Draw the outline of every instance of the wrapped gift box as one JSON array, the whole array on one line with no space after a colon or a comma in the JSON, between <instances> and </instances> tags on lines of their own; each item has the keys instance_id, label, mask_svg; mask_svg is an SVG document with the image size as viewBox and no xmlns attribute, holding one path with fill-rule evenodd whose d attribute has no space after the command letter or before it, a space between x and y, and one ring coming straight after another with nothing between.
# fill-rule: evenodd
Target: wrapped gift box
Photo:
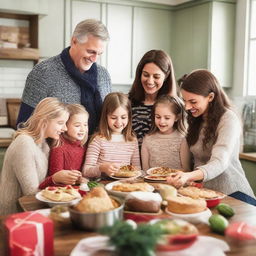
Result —
<instances>
[{"instance_id":1,"label":"wrapped gift box","mask_svg":"<svg viewBox=\"0 0 256 256\"><path fill-rule=\"evenodd\" d=\"M19 213L8 216L5 222L6 235L7 247L7 255L14 256L53 256L53 222L48 218L36 212L22 212L24 213Z\"/></svg>"}]
</instances>

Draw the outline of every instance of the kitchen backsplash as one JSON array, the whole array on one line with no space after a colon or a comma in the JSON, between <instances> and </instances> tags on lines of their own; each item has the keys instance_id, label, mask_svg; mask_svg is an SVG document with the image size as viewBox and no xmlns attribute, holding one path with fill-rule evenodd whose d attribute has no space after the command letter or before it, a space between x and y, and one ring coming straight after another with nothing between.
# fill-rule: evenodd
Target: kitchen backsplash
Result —
<instances>
[{"instance_id":1,"label":"kitchen backsplash","mask_svg":"<svg viewBox=\"0 0 256 256\"><path fill-rule=\"evenodd\" d=\"M33 62L29 61L15 61L15 66L13 61L0 61L0 94L2 98L20 98L22 95L23 89L25 85L26 77L33 67Z\"/></svg>"}]
</instances>

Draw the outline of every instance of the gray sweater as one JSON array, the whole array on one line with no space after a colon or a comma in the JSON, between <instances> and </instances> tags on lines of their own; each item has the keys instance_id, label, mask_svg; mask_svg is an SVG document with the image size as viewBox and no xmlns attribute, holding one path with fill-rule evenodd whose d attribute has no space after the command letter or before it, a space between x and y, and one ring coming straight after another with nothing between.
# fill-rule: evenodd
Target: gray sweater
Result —
<instances>
[{"instance_id":1,"label":"gray sweater","mask_svg":"<svg viewBox=\"0 0 256 256\"><path fill-rule=\"evenodd\" d=\"M34 108L38 103L38 102L47 97L56 97L60 100L65 103L81 103L81 94L79 85L76 84L67 72L61 60L60 54L46 60L36 65L33 69L28 75L22 97L22 101L28 105ZM101 96L103 100L106 95L111 92L111 82L109 74L105 68L97 64L98 78L97 76L98 84L98 88Z\"/></svg>"},{"instance_id":2,"label":"gray sweater","mask_svg":"<svg viewBox=\"0 0 256 256\"><path fill-rule=\"evenodd\" d=\"M194 145L189 148L194 156L195 166L201 169L204 173L204 186L208 188L220 191L226 194L230 194L237 191L243 192L250 196L254 197L253 192L246 178L239 159L239 155L241 132L241 123L236 114L232 110L227 110L222 116L217 129L217 133L218 135L217 140L213 147L207 150L203 150L203 129L201 130L198 141Z\"/></svg>"},{"instance_id":3,"label":"gray sweater","mask_svg":"<svg viewBox=\"0 0 256 256\"><path fill-rule=\"evenodd\" d=\"M0 180L0 215L4 215L17 212L18 198L25 195L30 195L34 194L38 191L38 187L40 183L44 180L47 174L48 166L48 158L49 148L47 144L45 143L39 145L35 143L32 137L27 135L19 135L11 144L6 151Z\"/></svg>"}]
</instances>

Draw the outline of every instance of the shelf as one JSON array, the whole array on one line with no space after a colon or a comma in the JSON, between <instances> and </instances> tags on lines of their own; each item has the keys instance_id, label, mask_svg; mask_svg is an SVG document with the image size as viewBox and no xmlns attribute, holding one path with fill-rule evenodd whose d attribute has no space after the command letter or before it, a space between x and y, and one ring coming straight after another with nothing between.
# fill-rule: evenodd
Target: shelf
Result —
<instances>
[{"instance_id":1,"label":"shelf","mask_svg":"<svg viewBox=\"0 0 256 256\"><path fill-rule=\"evenodd\" d=\"M39 58L39 49L31 48L22 48L18 49L14 48L0 48L0 59L8 59L25 60L33 60L37 61Z\"/></svg>"}]
</instances>

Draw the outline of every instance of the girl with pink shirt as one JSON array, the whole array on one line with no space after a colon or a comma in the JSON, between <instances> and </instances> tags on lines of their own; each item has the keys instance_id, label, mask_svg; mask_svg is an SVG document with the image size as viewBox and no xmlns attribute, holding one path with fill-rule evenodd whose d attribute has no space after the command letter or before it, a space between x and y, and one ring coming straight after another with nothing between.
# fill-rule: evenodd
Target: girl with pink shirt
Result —
<instances>
[{"instance_id":1,"label":"girl with pink shirt","mask_svg":"<svg viewBox=\"0 0 256 256\"><path fill-rule=\"evenodd\" d=\"M172 97L168 95L164 95L157 99L153 107L152 114L152 118L153 122L151 130L148 135L145 136L143 140L141 152L143 170L145 171L150 168L155 167L168 167L176 169L190 170L190 153L185 136L186 135L185 118L185 112L184 107L181 101L178 97Z\"/></svg>"},{"instance_id":2,"label":"girl with pink shirt","mask_svg":"<svg viewBox=\"0 0 256 256\"><path fill-rule=\"evenodd\" d=\"M83 169L83 177L99 177L103 173L109 176L113 175L114 173L118 171L121 165L132 165L140 169L140 159L137 139L132 130L131 119L131 105L129 99L124 93L109 93L104 99L101 117L99 125L99 130L92 138L88 146L85 163Z\"/></svg>"}]
</instances>

